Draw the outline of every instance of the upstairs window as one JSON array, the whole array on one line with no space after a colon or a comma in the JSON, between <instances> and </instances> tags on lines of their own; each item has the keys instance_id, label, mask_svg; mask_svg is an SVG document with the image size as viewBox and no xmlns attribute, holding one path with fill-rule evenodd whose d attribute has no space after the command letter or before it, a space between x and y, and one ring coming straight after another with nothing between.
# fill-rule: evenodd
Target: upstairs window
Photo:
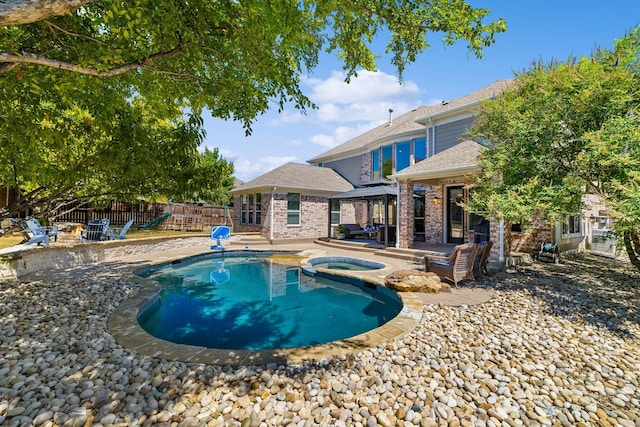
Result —
<instances>
[{"instance_id":1,"label":"upstairs window","mask_svg":"<svg viewBox=\"0 0 640 427\"><path fill-rule=\"evenodd\" d=\"M395 148L396 153L395 160L395 170L400 171L410 166L411 164L411 144L410 140L405 142L396 143Z\"/></svg>"},{"instance_id":2,"label":"upstairs window","mask_svg":"<svg viewBox=\"0 0 640 427\"><path fill-rule=\"evenodd\" d=\"M425 159L426 157L426 139L424 138L419 138L414 140L414 155L415 163L417 163Z\"/></svg>"},{"instance_id":3,"label":"upstairs window","mask_svg":"<svg viewBox=\"0 0 640 427\"><path fill-rule=\"evenodd\" d=\"M381 150L377 149L372 151L372 180L376 180L380 179L380 172L381 174L380 165L380 151Z\"/></svg>"},{"instance_id":4,"label":"upstairs window","mask_svg":"<svg viewBox=\"0 0 640 427\"><path fill-rule=\"evenodd\" d=\"M381 179L387 179L387 177L393 173L393 145L389 145L381 148L382 166L382 172Z\"/></svg>"}]
</instances>

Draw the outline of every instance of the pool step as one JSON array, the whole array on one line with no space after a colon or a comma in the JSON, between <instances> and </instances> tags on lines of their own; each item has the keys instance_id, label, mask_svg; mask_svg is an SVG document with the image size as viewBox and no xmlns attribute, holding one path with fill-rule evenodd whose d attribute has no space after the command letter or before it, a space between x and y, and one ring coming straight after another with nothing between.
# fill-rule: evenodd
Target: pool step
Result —
<instances>
[{"instance_id":1,"label":"pool step","mask_svg":"<svg viewBox=\"0 0 640 427\"><path fill-rule=\"evenodd\" d=\"M381 251L377 254L384 256L411 261L421 264L424 262L424 257L427 256L440 257L444 257L444 254L437 253L432 251L418 250L414 249L394 248L387 248L383 251Z\"/></svg>"},{"instance_id":2,"label":"pool step","mask_svg":"<svg viewBox=\"0 0 640 427\"><path fill-rule=\"evenodd\" d=\"M374 244L366 242L348 241L340 241L333 239L318 239L313 242L319 245L330 247L353 250L358 251L371 253L375 253L381 250L385 250L383 245Z\"/></svg>"}]
</instances>

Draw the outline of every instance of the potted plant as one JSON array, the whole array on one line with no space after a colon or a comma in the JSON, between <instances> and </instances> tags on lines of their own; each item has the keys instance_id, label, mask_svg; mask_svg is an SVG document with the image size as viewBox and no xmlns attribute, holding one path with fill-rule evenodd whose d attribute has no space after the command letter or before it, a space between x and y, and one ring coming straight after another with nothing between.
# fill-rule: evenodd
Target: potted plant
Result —
<instances>
[{"instance_id":1,"label":"potted plant","mask_svg":"<svg viewBox=\"0 0 640 427\"><path fill-rule=\"evenodd\" d=\"M345 235L346 229L346 228L343 224L339 224L336 228L335 231L337 240L338 239L343 240L346 238L346 233Z\"/></svg>"}]
</instances>

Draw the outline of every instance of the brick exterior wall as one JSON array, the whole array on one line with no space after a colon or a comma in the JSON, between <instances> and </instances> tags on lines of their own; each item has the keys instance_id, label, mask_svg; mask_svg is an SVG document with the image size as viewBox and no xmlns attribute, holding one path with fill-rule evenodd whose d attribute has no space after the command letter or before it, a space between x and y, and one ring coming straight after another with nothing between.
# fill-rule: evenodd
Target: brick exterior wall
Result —
<instances>
[{"instance_id":1,"label":"brick exterior wall","mask_svg":"<svg viewBox=\"0 0 640 427\"><path fill-rule=\"evenodd\" d=\"M515 252L530 253L535 249L543 242L553 242L553 231L551 227L545 224L541 217L539 217L534 220L533 225L531 230L524 230L521 232L511 232L511 225L505 226L510 235L510 252Z\"/></svg>"},{"instance_id":2,"label":"brick exterior wall","mask_svg":"<svg viewBox=\"0 0 640 427\"><path fill-rule=\"evenodd\" d=\"M301 194L300 213L300 225L287 225L287 193L279 193L274 195L274 213L273 236L274 240L289 239L310 239L322 237L326 237L327 233L329 217L329 202L327 197ZM269 234L265 237L269 238Z\"/></svg>"}]
</instances>

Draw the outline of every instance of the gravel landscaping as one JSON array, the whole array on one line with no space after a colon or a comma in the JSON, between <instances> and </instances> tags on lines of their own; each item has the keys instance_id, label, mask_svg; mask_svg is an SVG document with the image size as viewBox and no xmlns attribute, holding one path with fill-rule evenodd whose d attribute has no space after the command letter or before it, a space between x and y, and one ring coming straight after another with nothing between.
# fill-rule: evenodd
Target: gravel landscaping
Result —
<instances>
[{"instance_id":1,"label":"gravel landscaping","mask_svg":"<svg viewBox=\"0 0 640 427\"><path fill-rule=\"evenodd\" d=\"M640 275L624 262L594 257L566 259L561 265L532 263L479 281L476 286L496 289L490 302L474 305L425 304L419 327L404 336L368 350L328 360L309 362L299 366L246 366L237 368L191 364L146 357L118 345L107 329L107 320L117 305L140 290L139 286L101 270L80 278L74 275L0 282L0 424L8 426L43 425L266 426L284 425L297 426L519 426L557 425L570 426L640 426Z\"/></svg>"}]
</instances>

